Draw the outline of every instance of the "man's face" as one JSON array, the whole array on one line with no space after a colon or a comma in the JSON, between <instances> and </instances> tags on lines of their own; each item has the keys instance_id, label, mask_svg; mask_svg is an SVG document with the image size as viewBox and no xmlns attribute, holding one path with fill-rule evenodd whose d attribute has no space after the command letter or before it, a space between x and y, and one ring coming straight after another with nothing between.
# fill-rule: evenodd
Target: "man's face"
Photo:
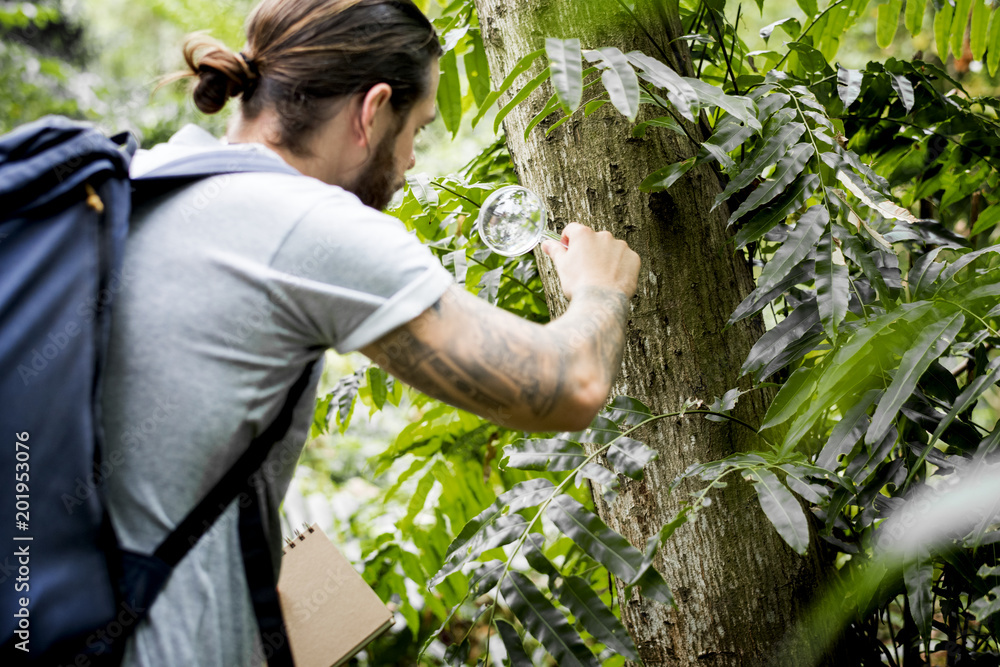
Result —
<instances>
[{"instance_id":1,"label":"man's face","mask_svg":"<svg viewBox=\"0 0 1000 667\"><path fill-rule=\"evenodd\" d=\"M428 92L387 131L375 146L368 161L349 190L358 196L363 203L378 210L384 209L392 199L393 194L405 184L405 172L414 166L415 158L413 147L416 134L435 119L435 102L439 79L438 59L434 59L430 65Z\"/></svg>"}]
</instances>

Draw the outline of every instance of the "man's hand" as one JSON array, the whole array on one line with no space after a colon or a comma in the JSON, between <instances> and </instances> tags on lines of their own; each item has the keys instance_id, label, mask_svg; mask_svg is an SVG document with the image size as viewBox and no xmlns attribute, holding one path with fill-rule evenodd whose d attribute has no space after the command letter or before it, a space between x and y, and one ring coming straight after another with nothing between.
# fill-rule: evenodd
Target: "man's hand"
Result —
<instances>
[{"instance_id":1,"label":"man's hand","mask_svg":"<svg viewBox=\"0 0 1000 667\"><path fill-rule=\"evenodd\" d=\"M636 288L640 258L622 241L575 223L568 226L563 236L569 249L553 243L543 248L553 259L565 292L572 302L564 315L544 326L529 322L477 298L458 286L452 286L438 302L416 318L361 351L388 372L429 395L510 428L529 430L578 430L586 427L605 403L621 363L629 301Z\"/></svg>"},{"instance_id":2,"label":"man's hand","mask_svg":"<svg viewBox=\"0 0 1000 667\"><path fill-rule=\"evenodd\" d=\"M625 294L627 300L635 294L640 263L639 256L623 241L615 239L608 231L597 232L581 224L573 222L565 227L562 237L563 246L553 241L545 241L542 249L552 259L561 281L563 292L570 301L582 288L591 287L615 289Z\"/></svg>"}]
</instances>

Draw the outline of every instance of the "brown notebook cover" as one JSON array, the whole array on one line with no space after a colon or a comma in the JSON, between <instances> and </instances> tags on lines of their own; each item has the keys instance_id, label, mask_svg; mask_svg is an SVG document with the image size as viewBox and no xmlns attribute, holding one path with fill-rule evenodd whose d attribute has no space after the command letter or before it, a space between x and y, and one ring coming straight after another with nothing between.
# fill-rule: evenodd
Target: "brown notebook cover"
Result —
<instances>
[{"instance_id":1,"label":"brown notebook cover","mask_svg":"<svg viewBox=\"0 0 1000 667\"><path fill-rule=\"evenodd\" d=\"M278 585L279 596L293 657L297 667L335 667L346 662L393 623L393 615L318 526L314 524L288 541L284 549Z\"/></svg>"}]
</instances>

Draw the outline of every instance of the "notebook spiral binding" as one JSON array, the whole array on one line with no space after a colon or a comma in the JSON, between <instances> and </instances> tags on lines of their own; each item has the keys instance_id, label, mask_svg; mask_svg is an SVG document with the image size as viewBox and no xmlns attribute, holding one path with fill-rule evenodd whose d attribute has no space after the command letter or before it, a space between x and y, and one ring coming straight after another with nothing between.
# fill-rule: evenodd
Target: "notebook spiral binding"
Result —
<instances>
[{"instance_id":1,"label":"notebook spiral binding","mask_svg":"<svg viewBox=\"0 0 1000 667\"><path fill-rule=\"evenodd\" d=\"M309 526L303 523L302 528L296 530L294 536L285 538L285 545L282 550L283 554L296 547L297 545L297 541L304 541L308 534L316 532L316 528L313 526Z\"/></svg>"}]
</instances>

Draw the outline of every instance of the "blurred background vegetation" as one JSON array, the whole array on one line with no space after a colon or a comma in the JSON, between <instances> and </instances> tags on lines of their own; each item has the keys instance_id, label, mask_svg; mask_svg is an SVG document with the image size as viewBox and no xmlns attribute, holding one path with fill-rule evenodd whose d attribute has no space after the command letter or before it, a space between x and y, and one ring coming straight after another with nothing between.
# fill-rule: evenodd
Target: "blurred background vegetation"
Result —
<instances>
[{"instance_id":1,"label":"blurred background vegetation","mask_svg":"<svg viewBox=\"0 0 1000 667\"><path fill-rule=\"evenodd\" d=\"M186 33L205 30L234 49L244 45L243 22L255 3L251 0L212 2L208 0L48 0L41 2L0 2L0 127L0 133L51 112L91 120L107 131L133 130L147 147L164 140L186 123L197 123L221 135L232 107L213 117L197 112L182 83L154 91L159 77L183 68L180 46ZM491 122L482 122L473 130L467 117L457 137L451 142L441 120L420 136L417 170L441 175L457 169L495 139ZM881 50L875 43L875 4L868 22L860 22L846 34L837 57L844 67L861 68L869 61L894 57L910 58L921 52L932 58L932 33L926 30L912 38L901 24L892 46ZM761 27L787 17L805 18L794 0L767 0L760 15L752 2L743 11L733 2L726 9L732 21L739 15L741 36L751 50L768 48L758 32ZM989 77L971 57L948 61L949 69L971 94L988 94L997 89L998 79ZM433 0L421 0L417 2L432 18L442 10ZM788 39L778 29L771 40Z\"/></svg>"}]
</instances>

